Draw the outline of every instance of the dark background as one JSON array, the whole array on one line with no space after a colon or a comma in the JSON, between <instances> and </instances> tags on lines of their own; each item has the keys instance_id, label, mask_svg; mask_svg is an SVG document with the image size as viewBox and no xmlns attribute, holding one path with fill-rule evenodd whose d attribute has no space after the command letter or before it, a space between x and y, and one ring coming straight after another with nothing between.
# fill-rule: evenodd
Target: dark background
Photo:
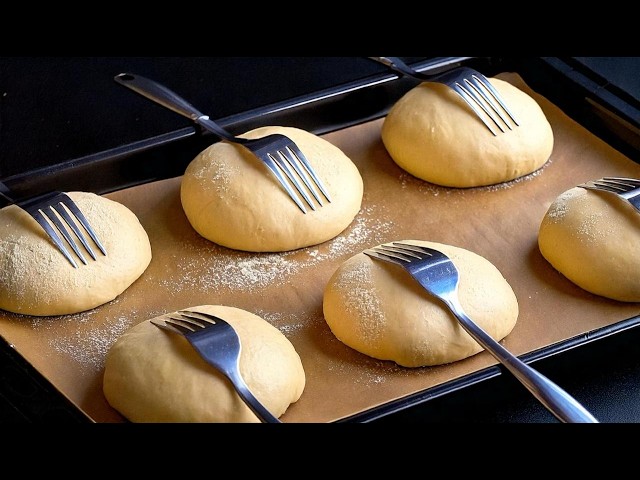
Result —
<instances>
[{"instance_id":1,"label":"dark background","mask_svg":"<svg viewBox=\"0 0 640 480\"><path fill-rule=\"evenodd\" d=\"M190 121L141 97L115 82L112 77L123 72L135 73L153 79L171 88L215 120L245 111L272 104L348 82L382 71L383 67L364 57L5 57L0 60L0 178L5 178L30 170L74 159L190 125Z\"/></svg>"}]
</instances>

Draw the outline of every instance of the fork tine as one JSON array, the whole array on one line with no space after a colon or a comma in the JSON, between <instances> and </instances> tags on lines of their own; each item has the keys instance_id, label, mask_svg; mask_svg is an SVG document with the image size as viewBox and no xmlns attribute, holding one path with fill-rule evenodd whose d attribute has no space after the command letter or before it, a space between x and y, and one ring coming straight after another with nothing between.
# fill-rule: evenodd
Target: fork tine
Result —
<instances>
[{"instance_id":1,"label":"fork tine","mask_svg":"<svg viewBox=\"0 0 640 480\"><path fill-rule=\"evenodd\" d=\"M322 206L322 200L310 181L308 171L306 166L301 166L302 164L300 160L289 146L286 146L283 150L279 150L278 153L295 171L304 184L311 193L318 203ZM293 177L289 177L292 182L311 207L315 210L315 207L306 193L299 184Z\"/></svg>"},{"instance_id":2,"label":"fork tine","mask_svg":"<svg viewBox=\"0 0 640 480\"><path fill-rule=\"evenodd\" d=\"M612 193L623 193L628 190L628 189L617 183L600 180L592 181L585 186L588 188L599 190L605 190Z\"/></svg>"},{"instance_id":3,"label":"fork tine","mask_svg":"<svg viewBox=\"0 0 640 480\"><path fill-rule=\"evenodd\" d=\"M216 316L202 312L186 310L181 310L168 315L168 320L174 323L185 327L192 331L201 330L217 323L227 323L226 321Z\"/></svg>"},{"instance_id":4,"label":"fork tine","mask_svg":"<svg viewBox=\"0 0 640 480\"><path fill-rule=\"evenodd\" d=\"M217 323L227 323L222 319L214 315L202 312L193 311L189 310L182 310L176 313L179 314L183 320L187 320L193 323L202 328L206 328L207 326L214 325Z\"/></svg>"},{"instance_id":5,"label":"fork tine","mask_svg":"<svg viewBox=\"0 0 640 480\"><path fill-rule=\"evenodd\" d=\"M62 195L66 198L61 202L78 220L105 257L107 254L106 249L101 243L92 227L77 205L65 194ZM71 221L70 216L67 222L71 225L78 237L94 259L97 259L93 251L88 244L85 237L75 225L75 222Z\"/></svg>"},{"instance_id":6,"label":"fork tine","mask_svg":"<svg viewBox=\"0 0 640 480\"><path fill-rule=\"evenodd\" d=\"M153 319L150 322L160 328L171 332L179 334L183 336L194 331L191 328L186 326L179 323L175 323L166 318L161 321Z\"/></svg>"},{"instance_id":7,"label":"fork tine","mask_svg":"<svg viewBox=\"0 0 640 480\"><path fill-rule=\"evenodd\" d=\"M640 187L640 181L636 179L627 178L619 177L603 177L603 178L594 182L595 184L605 186L611 187L623 192Z\"/></svg>"},{"instance_id":8,"label":"fork tine","mask_svg":"<svg viewBox=\"0 0 640 480\"><path fill-rule=\"evenodd\" d=\"M328 202L331 202L331 198L328 192L322 182L317 176L314 170L309 163L306 157L295 143L292 142L286 147L300 162L303 166L306 172L313 180L315 184L324 196ZM314 195L318 202L322 205L322 201L317 194L316 190L307 182L307 176L300 173L300 175ZM296 166L300 165L296 162L293 162Z\"/></svg>"},{"instance_id":9,"label":"fork tine","mask_svg":"<svg viewBox=\"0 0 640 480\"><path fill-rule=\"evenodd\" d=\"M618 182L629 184L635 187L640 187L640 179L625 177L603 177L602 181L603 180Z\"/></svg>"},{"instance_id":10,"label":"fork tine","mask_svg":"<svg viewBox=\"0 0 640 480\"><path fill-rule=\"evenodd\" d=\"M640 182L619 177L603 177L603 178L586 182L580 185L581 187L594 190L602 190L613 193L623 193L629 190L640 186Z\"/></svg>"},{"instance_id":11,"label":"fork tine","mask_svg":"<svg viewBox=\"0 0 640 480\"><path fill-rule=\"evenodd\" d=\"M429 256L433 256L437 251L429 248L409 243L403 242L393 242L393 247L392 247L407 253L409 255L416 258L422 258L414 253L418 253L425 254Z\"/></svg>"},{"instance_id":12,"label":"fork tine","mask_svg":"<svg viewBox=\"0 0 640 480\"><path fill-rule=\"evenodd\" d=\"M480 74L473 73L470 77L465 79L465 82L479 94L487 105L489 105L494 113L498 115L504 124L511 130L513 129L508 120L503 113L504 110L512 119L517 127L518 123L502 101L499 94L495 89L487 78ZM492 119L501 129L504 132L500 124L496 120L494 115Z\"/></svg>"},{"instance_id":13,"label":"fork tine","mask_svg":"<svg viewBox=\"0 0 640 480\"><path fill-rule=\"evenodd\" d=\"M458 82L451 85L450 86L468 104L494 136L498 136L491 124L487 122L483 114L483 111L504 133L504 130L498 123L486 107L472 91L470 91Z\"/></svg>"},{"instance_id":14,"label":"fork tine","mask_svg":"<svg viewBox=\"0 0 640 480\"><path fill-rule=\"evenodd\" d=\"M285 149L278 152L293 168L308 189L316 200L322 207L323 204L322 199L314 187L309 179L309 175L306 166L302 165L299 159L295 154L290 147L286 146ZM304 195L308 203L310 198L306 195ZM312 205L311 205L314 210L316 208ZM298 188L299 192L302 189Z\"/></svg>"},{"instance_id":15,"label":"fork tine","mask_svg":"<svg viewBox=\"0 0 640 480\"><path fill-rule=\"evenodd\" d=\"M88 265L86 259L69 230L70 229L95 261L96 256L87 239L71 214L78 220L105 256L106 250L97 237L89 223L72 199L64 192L54 191L28 198L18 202L14 201L4 193L8 188L3 184L0 193L32 216L45 231L58 249L74 268L78 268L78 265L63 241L62 237L84 265Z\"/></svg>"},{"instance_id":16,"label":"fork tine","mask_svg":"<svg viewBox=\"0 0 640 480\"><path fill-rule=\"evenodd\" d=\"M166 315L161 321L157 320L151 320L151 323L162 328L182 335L186 335L204 329L205 325L199 322L193 317L187 315L183 315L180 311Z\"/></svg>"},{"instance_id":17,"label":"fork tine","mask_svg":"<svg viewBox=\"0 0 640 480\"><path fill-rule=\"evenodd\" d=\"M66 225L70 227L76 236L93 259L96 260L97 258L93 250L89 244L85 236L79 228L65 207L70 208L70 209L82 224L85 229L89 232L87 228L89 225L85 218L75 204L71 202L68 206L62 199L56 206L50 206L51 210L56 213L64 220ZM71 245L74 251L81 259L86 266L87 263L80 250L75 242L65 229L63 232L65 238ZM92 237L96 242L106 256L106 252L93 233L90 233ZM59 229L61 227L57 225Z\"/></svg>"},{"instance_id":18,"label":"fork tine","mask_svg":"<svg viewBox=\"0 0 640 480\"><path fill-rule=\"evenodd\" d=\"M38 209L49 221L53 223L60 233L62 234L66 241L80 259L86 266L87 261L86 259L71 236L68 230L65 226L60 219L58 210L55 209L55 205L48 205L47 209Z\"/></svg>"},{"instance_id":19,"label":"fork tine","mask_svg":"<svg viewBox=\"0 0 640 480\"><path fill-rule=\"evenodd\" d=\"M63 201L61 201L56 205L50 206L51 210L60 216L68 227L70 227L92 258L95 260L96 258L95 254L89 245L85 237L69 214ZM79 249L74 241L71 241L71 237L67 231L66 239L71 242L72 247L78 256L83 259ZM82 261L86 264L85 260Z\"/></svg>"},{"instance_id":20,"label":"fork tine","mask_svg":"<svg viewBox=\"0 0 640 480\"><path fill-rule=\"evenodd\" d=\"M263 155L259 158L261 158L263 162L267 167L273 174L281 185L286 191L291 199L292 199L304 214L308 213L305 207L282 174L281 168L272 155Z\"/></svg>"},{"instance_id":21,"label":"fork tine","mask_svg":"<svg viewBox=\"0 0 640 480\"><path fill-rule=\"evenodd\" d=\"M363 253L370 257L379 259L380 260L389 262L394 263L401 266L404 266L406 262L401 258L395 257L397 256L387 254L384 250L383 250L376 247L364 250Z\"/></svg>"},{"instance_id":22,"label":"fork tine","mask_svg":"<svg viewBox=\"0 0 640 480\"><path fill-rule=\"evenodd\" d=\"M500 107L502 107L513 120L516 125L518 124L501 100L498 93L488 80L484 76L480 76L472 73L471 76L464 79L465 84L470 88L464 90L503 133L507 131L502 126L504 123L511 131L513 129L508 120L504 115ZM497 121L496 114L502 122Z\"/></svg>"},{"instance_id":23,"label":"fork tine","mask_svg":"<svg viewBox=\"0 0 640 480\"><path fill-rule=\"evenodd\" d=\"M496 118L496 112L506 125L509 126L488 94L487 95L486 86L475 73L471 73L468 77L464 77L463 80L465 88L468 93L482 110L487 114L498 128L504 133L505 130L500 122Z\"/></svg>"},{"instance_id":24,"label":"fork tine","mask_svg":"<svg viewBox=\"0 0 640 480\"><path fill-rule=\"evenodd\" d=\"M480 92L489 104L493 105L492 99L498 103L504 112L509 116L516 126L520 125L515 116L502 100L502 97L491 83L485 76L480 74L478 75L474 74L472 77ZM498 108L494 109L500 116L506 125L511 129L512 129L509 123ZM484 87L491 95L491 99L486 95L485 91L480 86Z\"/></svg>"},{"instance_id":25,"label":"fork tine","mask_svg":"<svg viewBox=\"0 0 640 480\"><path fill-rule=\"evenodd\" d=\"M495 137L497 134L491 123L486 120L485 113L504 134L503 122L509 130L514 130L503 112L507 114L516 126L519 126L519 122L503 101L499 93L487 78L481 73L466 67L460 67L438 74L426 74L418 71L406 64L398 57L367 57L385 65L396 72L413 77L422 81L442 83L454 90L467 104L481 120Z\"/></svg>"},{"instance_id":26,"label":"fork tine","mask_svg":"<svg viewBox=\"0 0 640 480\"><path fill-rule=\"evenodd\" d=\"M640 179L620 177L603 177L602 179L585 182L577 186L585 189L610 193L627 202L633 206L636 210L640 211Z\"/></svg>"},{"instance_id":27,"label":"fork tine","mask_svg":"<svg viewBox=\"0 0 640 480\"><path fill-rule=\"evenodd\" d=\"M398 245L403 245L395 241L393 245L385 244L365 250L364 253L372 257L391 262L403 266L410 262L413 259L420 258L412 252L407 249L403 249Z\"/></svg>"},{"instance_id":28,"label":"fork tine","mask_svg":"<svg viewBox=\"0 0 640 480\"><path fill-rule=\"evenodd\" d=\"M444 261L449 261L448 257L438 250L405 242L394 242L391 244L383 244L379 246L368 249L363 252L369 256L394 263L403 266L407 266L415 260L421 260L428 256L434 260L433 265Z\"/></svg>"},{"instance_id":29,"label":"fork tine","mask_svg":"<svg viewBox=\"0 0 640 480\"><path fill-rule=\"evenodd\" d=\"M73 258L59 236L44 215L40 210L34 210L29 212L30 214L39 224L45 231L54 243L58 249L65 257L74 267L74 268L78 268L77 262Z\"/></svg>"},{"instance_id":30,"label":"fork tine","mask_svg":"<svg viewBox=\"0 0 640 480\"><path fill-rule=\"evenodd\" d=\"M269 157L273 159L275 163L285 175L290 182L310 207L314 210L316 209L314 203L296 177L294 171L291 170L293 168L300 174L306 185L308 182L299 170L299 166L295 166L296 162L287 156L286 151L278 150L276 155L269 153Z\"/></svg>"}]
</instances>

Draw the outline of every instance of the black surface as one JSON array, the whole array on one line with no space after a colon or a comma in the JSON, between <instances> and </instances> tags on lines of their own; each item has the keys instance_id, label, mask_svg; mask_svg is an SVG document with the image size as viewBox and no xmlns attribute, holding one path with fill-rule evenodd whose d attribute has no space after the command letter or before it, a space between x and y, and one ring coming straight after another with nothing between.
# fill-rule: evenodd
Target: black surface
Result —
<instances>
[{"instance_id":1,"label":"black surface","mask_svg":"<svg viewBox=\"0 0 640 480\"><path fill-rule=\"evenodd\" d=\"M175 175L209 138L199 137L189 121L129 92L111 79L116 74L126 70L154 78L175 89L201 109L238 127L275 118L320 132L369 115L379 115L395 93L383 87L346 95L333 102L320 102L302 113L282 114L267 108L268 116L246 119L242 113L253 110L379 74L384 68L362 57L205 57L201 58L157 57L5 57L0 59L0 177L24 188L43 188L43 170L54 184L74 181L97 191L108 191L117 181L148 181L153 177ZM640 57L547 57L486 59L479 63L487 76L502 69L516 71L535 89L561 107L564 111L631 158L638 161L638 102L640 95ZM534 366L582 402L602 423L635 423L640 421L640 355L636 346L640 336L640 330L634 327L535 361ZM408 401L407 408L371 419L376 424L415 422L477 423L557 423L554 417L539 405L520 384L497 367L482 381L415 405ZM84 423L89 421L5 343L0 341L0 421L4 423ZM119 161L103 162L99 154L125 144L143 142L158 135L170 135L171 145ZM75 159L97 156L77 171ZM63 176L69 170L74 172L75 179ZM108 164L107 171L91 167ZM280 75L286 68L290 75ZM182 158L173 156L180 150Z\"/></svg>"},{"instance_id":2,"label":"black surface","mask_svg":"<svg viewBox=\"0 0 640 480\"><path fill-rule=\"evenodd\" d=\"M303 103L305 96L342 84L348 93L351 84L378 72L386 72L385 67L363 57L55 57L0 57L0 177L12 189L15 197L27 196L54 189L65 190L77 189L105 193L114 188L180 175L190 160L214 139L199 132L189 120L149 101L115 82L112 77L122 72L136 73L156 80L172 89L233 132L238 133L266 123L297 126L319 134L380 113L388 101L385 91L364 89L320 102L326 107L308 109L302 117L289 103L294 97Z\"/></svg>"},{"instance_id":3,"label":"black surface","mask_svg":"<svg viewBox=\"0 0 640 480\"><path fill-rule=\"evenodd\" d=\"M124 72L137 73L169 86L204 112L217 119L320 90L329 86L344 83L381 70L380 66L365 58L350 57L41 57L0 57L0 179L34 169L66 161L192 125L190 121L131 92L113 80L114 75Z\"/></svg>"}]
</instances>

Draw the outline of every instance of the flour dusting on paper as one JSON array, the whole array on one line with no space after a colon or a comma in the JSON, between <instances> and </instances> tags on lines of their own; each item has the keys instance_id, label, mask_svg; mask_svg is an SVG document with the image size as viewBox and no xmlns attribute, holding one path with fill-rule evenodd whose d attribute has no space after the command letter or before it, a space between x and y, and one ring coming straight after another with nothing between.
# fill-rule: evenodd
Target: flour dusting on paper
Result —
<instances>
[{"instance_id":1,"label":"flour dusting on paper","mask_svg":"<svg viewBox=\"0 0 640 480\"><path fill-rule=\"evenodd\" d=\"M173 277L159 280L159 286L167 289L169 294L178 294L186 289L199 289L203 291L215 291L222 287L240 291L253 290L257 292L266 287L286 284L292 276L304 270L344 255L354 254L374 244L381 243L385 234L392 228L392 223L379 220L375 207L369 206L362 209L349 227L340 235L321 246L310 247L300 250L306 254L301 257L300 252L264 253L247 253L245 258L232 259L227 255L218 253L227 250L205 240L195 244L186 242L177 249L175 255L179 273L178 278ZM133 310L115 318L105 318L97 322L100 307L89 311L54 317L28 317L34 329L55 328L61 332L48 343L53 351L67 356L74 361L94 373L103 369L107 353L118 338L139 321L158 316L167 312L159 311L155 314L144 313L143 319ZM288 337L309 326L310 316L261 311L255 313L271 323ZM182 248L203 250L203 254L192 260L186 260L180 253ZM110 303L117 303L121 299L117 298Z\"/></svg>"},{"instance_id":2,"label":"flour dusting on paper","mask_svg":"<svg viewBox=\"0 0 640 480\"><path fill-rule=\"evenodd\" d=\"M411 188L427 194L435 196L444 195L450 196L456 194L462 194L469 188L459 188L442 186L425 181L412 175L405 171L401 171L398 177L398 180L402 189ZM508 189L523 182L529 181L539 176L547 167L553 163L553 159L551 158L538 169L530 173L511 180L487 186L468 187L472 189L483 189L489 191L495 191Z\"/></svg>"},{"instance_id":3,"label":"flour dusting on paper","mask_svg":"<svg viewBox=\"0 0 640 480\"><path fill-rule=\"evenodd\" d=\"M243 253L246 258L230 259L224 252L223 248L213 244L204 246L215 251L211 254L203 255L188 261L177 258L178 275L160 282L171 293L175 294L187 289L195 288L204 291L215 291L220 288L245 291L286 284L293 275L326 261L350 254L355 254L372 245L382 242L385 234L391 230L392 223L382 221L376 218L375 207L363 207L350 226L340 235L320 246L309 247L295 251L272 253ZM194 246L188 242L180 246L185 249L195 248L202 249L202 245Z\"/></svg>"},{"instance_id":4,"label":"flour dusting on paper","mask_svg":"<svg viewBox=\"0 0 640 480\"><path fill-rule=\"evenodd\" d=\"M129 311L126 315L120 315L114 318L106 318L99 321L94 317L100 313L100 306L95 309L68 315L45 317L28 317L31 327L38 330L45 329L57 329L56 337L49 340L48 344L52 351L67 356L76 363L89 370L81 372L85 374L99 372L104 368L105 359L108 352L117 339L137 322L139 315L134 311ZM119 303L119 297L108 304ZM154 317L165 312L158 312Z\"/></svg>"}]
</instances>

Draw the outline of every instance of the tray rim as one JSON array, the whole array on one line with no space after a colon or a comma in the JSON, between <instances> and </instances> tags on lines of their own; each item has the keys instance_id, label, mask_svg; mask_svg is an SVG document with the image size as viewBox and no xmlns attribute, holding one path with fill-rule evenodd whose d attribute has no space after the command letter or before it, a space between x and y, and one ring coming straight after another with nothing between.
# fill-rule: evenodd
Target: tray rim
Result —
<instances>
[{"instance_id":1,"label":"tray rim","mask_svg":"<svg viewBox=\"0 0 640 480\"><path fill-rule=\"evenodd\" d=\"M334 423L356 422L361 423L367 423L388 415L423 404L431 400L461 389L504 374L509 375L508 371L501 364L496 364L458 378L386 403L338 420ZM584 333L526 353L518 357L525 363L532 364L540 360L544 360L578 347L582 347L602 339L636 328L640 326L640 314Z\"/></svg>"}]
</instances>

